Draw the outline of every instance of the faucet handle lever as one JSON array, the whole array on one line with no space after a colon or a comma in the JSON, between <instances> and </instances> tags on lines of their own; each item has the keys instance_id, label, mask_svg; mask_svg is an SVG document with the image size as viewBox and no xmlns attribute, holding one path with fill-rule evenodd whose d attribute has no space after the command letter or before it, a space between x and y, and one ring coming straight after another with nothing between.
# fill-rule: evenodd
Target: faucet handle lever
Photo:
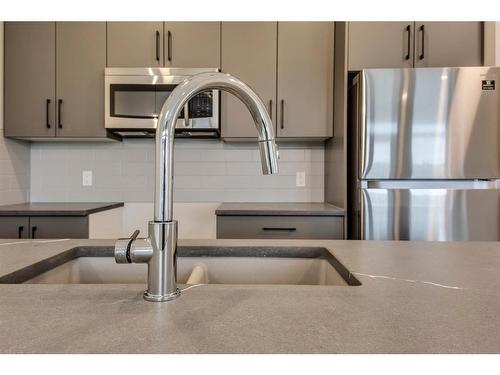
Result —
<instances>
[{"instance_id":1,"label":"faucet handle lever","mask_svg":"<svg viewBox=\"0 0 500 375\"><path fill-rule=\"evenodd\" d=\"M118 263L132 263L131 257L130 255L130 251L132 244L137 238L140 232L139 230L135 230L132 235L128 238L120 238L115 244L115 248L114 252L115 256L115 261Z\"/></svg>"},{"instance_id":2,"label":"faucet handle lever","mask_svg":"<svg viewBox=\"0 0 500 375\"><path fill-rule=\"evenodd\" d=\"M130 238L131 241L135 240L138 236L140 232L140 230L136 229L133 233Z\"/></svg>"}]
</instances>

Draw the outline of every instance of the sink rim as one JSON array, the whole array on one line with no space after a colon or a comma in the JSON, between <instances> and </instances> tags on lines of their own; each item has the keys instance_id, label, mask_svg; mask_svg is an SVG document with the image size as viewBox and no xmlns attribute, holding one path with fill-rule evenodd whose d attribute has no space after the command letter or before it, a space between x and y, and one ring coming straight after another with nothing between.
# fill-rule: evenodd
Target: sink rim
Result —
<instances>
[{"instance_id":1,"label":"sink rim","mask_svg":"<svg viewBox=\"0 0 500 375\"><path fill-rule=\"evenodd\" d=\"M334 268L349 286L358 286L363 285L333 254L324 247L319 246L315 247L311 246L178 246L177 251L177 257L243 257L274 258L301 258L324 259ZM70 261L84 257L93 257L97 258L114 256L114 246L77 246L45 259L0 277L0 284L20 284ZM321 285L314 285L315 288Z\"/></svg>"}]
</instances>

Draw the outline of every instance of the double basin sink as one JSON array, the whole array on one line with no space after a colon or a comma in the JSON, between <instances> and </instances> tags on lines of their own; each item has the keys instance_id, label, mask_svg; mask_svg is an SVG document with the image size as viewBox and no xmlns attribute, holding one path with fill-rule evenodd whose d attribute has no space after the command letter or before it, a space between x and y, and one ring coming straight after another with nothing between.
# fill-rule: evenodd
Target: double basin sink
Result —
<instances>
[{"instance_id":1,"label":"double basin sink","mask_svg":"<svg viewBox=\"0 0 500 375\"><path fill-rule=\"evenodd\" d=\"M178 250L177 269L179 284L257 284L355 286L361 284L340 261L324 248L318 247L187 247L180 246ZM147 264L116 264L113 255L113 247L77 247L4 276L0 278L0 283L63 284L123 284L146 283L147 275Z\"/></svg>"}]
</instances>

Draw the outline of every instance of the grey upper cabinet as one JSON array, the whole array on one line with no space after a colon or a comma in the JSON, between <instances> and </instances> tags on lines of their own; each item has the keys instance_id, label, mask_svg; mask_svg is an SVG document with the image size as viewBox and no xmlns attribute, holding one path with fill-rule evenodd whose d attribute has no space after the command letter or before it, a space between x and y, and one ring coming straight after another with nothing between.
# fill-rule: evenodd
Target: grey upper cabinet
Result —
<instances>
[{"instance_id":1,"label":"grey upper cabinet","mask_svg":"<svg viewBox=\"0 0 500 375\"><path fill-rule=\"evenodd\" d=\"M333 132L333 62L334 26L333 22L278 22L278 88L277 93L278 103L277 138L294 138L298 139L311 138L327 138L332 136Z\"/></svg>"},{"instance_id":2,"label":"grey upper cabinet","mask_svg":"<svg viewBox=\"0 0 500 375\"><path fill-rule=\"evenodd\" d=\"M55 22L5 22L5 56L4 77L5 81L4 94L4 136L19 137L48 137L55 135Z\"/></svg>"},{"instance_id":3,"label":"grey upper cabinet","mask_svg":"<svg viewBox=\"0 0 500 375\"><path fill-rule=\"evenodd\" d=\"M348 70L360 70L366 68L395 68L418 67L469 66L478 66L483 64L483 22L478 22L348 22Z\"/></svg>"},{"instance_id":4,"label":"grey upper cabinet","mask_svg":"<svg viewBox=\"0 0 500 375\"><path fill-rule=\"evenodd\" d=\"M107 22L107 66L112 67L151 67L163 65L163 22Z\"/></svg>"},{"instance_id":5,"label":"grey upper cabinet","mask_svg":"<svg viewBox=\"0 0 500 375\"><path fill-rule=\"evenodd\" d=\"M164 55L165 66L169 67L198 68L220 68L220 36L221 22L164 22Z\"/></svg>"},{"instance_id":6,"label":"grey upper cabinet","mask_svg":"<svg viewBox=\"0 0 500 375\"><path fill-rule=\"evenodd\" d=\"M222 22L222 71L234 75L249 85L269 107L269 112L274 124L276 120L276 109L277 23L273 22ZM243 103L232 95L227 93L222 93L221 116L221 129L223 138L256 138L257 134L252 117Z\"/></svg>"},{"instance_id":7,"label":"grey upper cabinet","mask_svg":"<svg viewBox=\"0 0 500 375\"><path fill-rule=\"evenodd\" d=\"M436 67L459 66L479 66L483 65L483 22L415 22L415 67Z\"/></svg>"},{"instance_id":8,"label":"grey upper cabinet","mask_svg":"<svg viewBox=\"0 0 500 375\"><path fill-rule=\"evenodd\" d=\"M56 132L57 136L66 137L106 137L106 132L104 126L104 70L106 63L106 22L61 22L56 24L56 67L57 97L56 105L57 111Z\"/></svg>"},{"instance_id":9,"label":"grey upper cabinet","mask_svg":"<svg viewBox=\"0 0 500 375\"><path fill-rule=\"evenodd\" d=\"M4 94L5 112L4 131L6 136L31 139L64 138L105 138L103 99L104 86L103 77L106 60L106 23L100 22L5 22L5 90Z\"/></svg>"},{"instance_id":10,"label":"grey upper cabinet","mask_svg":"<svg viewBox=\"0 0 500 375\"><path fill-rule=\"evenodd\" d=\"M349 70L360 70L364 68L404 68L413 67L414 33L414 22L348 22L348 62Z\"/></svg>"}]
</instances>

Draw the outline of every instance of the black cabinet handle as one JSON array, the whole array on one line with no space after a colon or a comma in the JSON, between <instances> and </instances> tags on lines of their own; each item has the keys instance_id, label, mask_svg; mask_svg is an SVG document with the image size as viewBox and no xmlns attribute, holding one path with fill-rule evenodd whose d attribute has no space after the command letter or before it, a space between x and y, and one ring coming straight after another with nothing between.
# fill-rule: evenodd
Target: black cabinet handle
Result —
<instances>
[{"instance_id":1,"label":"black cabinet handle","mask_svg":"<svg viewBox=\"0 0 500 375\"><path fill-rule=\"evenodd\" d=\"M419 57L420 60L422 60L424 59L425 45L425 32L424 25L421 25L419 29L419 30L421 33L421 53Z\"/></svg>"},{"instance_id":2,"label":"black cabinet handle","mask_svg":"<svg viewBox=\"0 0 500 375\"><path fill-rule=\"evenodd\" d=\"M63 102L62 98L61 100L60 98L58 101L58 128L62 128L63 127L62 123L61 114L61 110Z\"/></svg>"},{"instance_id":3,"label":"black cabinet handle","mask_svg":"<svg viewBox=\"0 0 500 375\"><path fill-rule=\"evenodd\" d=\"M172 60L172 34L170 30L168 30L167 33L167 59L170 63Z\"/></svg>"},{"instance_id":4,"label":"black cabinet handle","mask_svg":"<svg viewBox=\"0 0 500 375\"><path fill-rule=\"evenodd\" d=\"M410 55L411 39L411 26L409 25L408 24L406 28L407 36L407 53L405 57L405 60L409 60L410 59Z\"/></svg>"},{"instance_id":5,"label":"black cabinet handle","mask_svg":"<svg viewBox=\"0 0 500 375\"><path fill-rule=\"evenodd\" d=\"M20 239L22 238L22 234L24 229L24 226L19 226L18 229L18 238Z\"/></svg>"},{"instance_id":6,"label":"black cabinet handle","mask_svg":"<svg viewBox=\"0 0 500 375\"><path fill-rule=\"evenodd\" d=\"M269 116L271 119L272 121L273 107L273 100L271 100L273 99L269 100Z\"/></svg>"},{"instance_id":7,"label":"black cabinet handle","mask_svg":"<svg viewBox=\"0 0 500 375\"><path fill-rule=\"evenodd\" d=\"M35 239L35 235L37 228L36 226L33 226L31 230L31 238L34 239Z\"/></svg>"},{"instance_id":8,"label":"black cabinet handle","mask_svg":"<svg viewBox=\"0 0 500 375\"><path fill-rule=\"evenodd\" d=\"M51 128L49 116L50 107L51 101L50 99L46 99L46 126L47 128Z\"/></svg>"},{"instance_id":9,"label":"black cabinet handle","mask_svg":"<svg viewBox=\"0 0 500 375\"><path fill-rule=\"evenodd\" d=\"M282 99L280 103L281 105L281 111L280 128L283 129L284 129L284 100Z\"/></svg>"},{"instance_id":10,"label":"black cabinet handle","mask_svg":"<svg viewBox=\"0 0 500 375\"><path fill-rule=\"evenodd\" d=\"M296 228L292 227L263 227L262 230L265 231L296 231Z\"/></svg>"},{"instance_id":11,"label":"black cabinet handle","mask_svg":"<svg viewBox=\"0 0 500 375\"><path fill-rule=\"evenodd\" d=\"M159 63L160 59L160 32L158 31L156 31L156 59Z\"/></svg>"}]
</instances>

